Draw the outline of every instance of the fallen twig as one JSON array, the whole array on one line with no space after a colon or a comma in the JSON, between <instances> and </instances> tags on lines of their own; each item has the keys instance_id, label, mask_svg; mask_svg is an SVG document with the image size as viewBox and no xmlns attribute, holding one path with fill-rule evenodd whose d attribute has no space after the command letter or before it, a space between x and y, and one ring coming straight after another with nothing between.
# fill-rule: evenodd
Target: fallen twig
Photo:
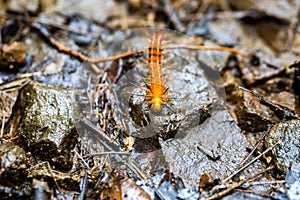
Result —
<instances>
[{"instance_id":1,"label":"fallen twig","mask_svg":"<svg viewBox=\"0 0 300 200\"><path fill-rule=\"evenodd\" d=\"M78 200L84 200L85 198L85 194L88 188L88 173L85 171L84 175L81 179L80 184L80 188L81 192L79 197Z\"/></svg>"},{"instance_id":2,"label":"fallen twig","mask_svg":"<svg viewBox=\"0 0 300 200\"><path fill-rule=\"evenodd\" d=\"M258 147L259 145L265 137L267 134L269 130L267 131L265 131L258 140L252 150L245 158L240 164L240 167L243 167L244 164L250 157L255 151ZM260 152L259 153L260 155Z\"/></svg>"},{"instance_id":3,"label":"fallen twig","mask_svg":"<svg viewBox=\"0 0 300 200\"><path fill-rule=\"evenodd\" d=\"M284 107L276 104L270 101L266 100L265 100L263 96L253 91L241 86L238 86L238 89L243 91L248 92L256 97L264 104L272 108L273 108L278 111L281 111L285 118L290 119L299 119L299 116L292 111L291 111Z\"/></svg>"},{"instance_id":4,"label":"fallen twig","mask_svg":"<svg viewBox=\"0 0 300 200\"><path fill-rule=\"evenodd\" d=\"M244 169L248 167L260 158L271 150L280 143L278 142L280 141L277 142L272 146L268 148L263 152L259 155L244 166L233 173L222 181L224 183L228 181L237 174L244 170Z\"/></svg>"},{"instance_id":5,"label":"fallen twig","mask_svg":"<svg viewBox=\"0 0 300 200\"><path fill-rule=\"evenodd\" d=\"M91 157L100 156L111 154L127 155L131 155L130 154L129 152L113 151L109 151L111 152L107 151L109 152L104 152L89 154L85 154L87 155L82 156L82 158L87 158Z\"/></svg>"},{"instance_id":6,"label":"fallen twig","mask_svg":"<svg viewBox=\"0 0 300 200\"><path fill-rule=\"evenodd\" d=\"M236 183L234 183L227 185L227 189L224 190L211 196L205 199L208 200L218 199L225 195L229 193L233 190L239 187L245 183L250 182L256 179L262 174L268 171L273 169L274 167L275 166L271 166L269 167L264 170L263 170L260 172L246 179Z\"/></svg>"}]
</instances>

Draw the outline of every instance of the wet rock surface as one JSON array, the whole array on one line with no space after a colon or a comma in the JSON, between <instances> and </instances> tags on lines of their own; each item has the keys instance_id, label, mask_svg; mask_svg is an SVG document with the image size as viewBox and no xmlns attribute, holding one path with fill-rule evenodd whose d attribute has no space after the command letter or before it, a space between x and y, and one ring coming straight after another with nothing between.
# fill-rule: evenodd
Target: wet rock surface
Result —
<instances>
[{"instance_id":1,"label":"wet rock surface","mask_svg":"<svg viewBox=\"0 0 300 200\"><path fill-rule=\"evenodd\" d=\"M181 177L186 186L195 188L201 174L206 173L214 174L214 178L221 179L231 174L247 154L247 139L240 134L240 130L222 104L225 98L224 87L215 88L214 82L220 81L221 77L218 71L214 70L207 72L203 62L197 63L191 55L184 51L173 50L166 53L168 60L165 64L163 71L167 79L166 83L170 90L170 101L163 105L160 111L153 111L146 97L146 93L143 89L147 75L147 67L144 62L139 61L134 69L128 64L130 57L118 62L112 62L110 66L115 68L116 63L119 63L119 73L112 72L110 77L113 81L111 85L115 101L118 102L113 109L116 123L125 130L129 136L135 138L131 158L141 169L146 175L166 165L176 176ZM112 46L108 43L103 42L101 48L105 49L106 44L110 46L109 50L119 51L119 47L133 49L125 45L137 44L135 35L144 36L143 30L127 30L123 35L117 31L115 35L121 38L116 37ZM262 164L258 163L245 174L250 173L260 168ZM177 38L174 33L164 30L165 34L170 38ZM147 29L151 33L155 33L158 29ZM119 44L118 39L127 41ZM203 59L208 58L202 53ZM95 51L93 56L97 57ZM145 41L141 37L141 42ZM139 48L134 46L135 50Z\"/></svg>"},{"instance_id":2,"label":"wet rock surface","mask_svg":"<svg viewBox=\"0 0 300 200\"><path fill-rule=\"evenodd\" d=\"M147 76L147 66L144 61L138 62L136 68L131 68L125 65L120 68L123 69L120 77L116 83L111 85L113 92L118 103L114 110L114 116L117 116L116 121L123 129L128 131L129 136L136 138L135 140L134 149L141 154L145 153L143 157L147 158L146 153L152 154L149 152L161 151L161 144L159 144L159 139L166 140L176 138L182 138L189 134L190 130L200 125L211 117L211 112L221 105L224 97L219 97L215 89L207 79L203 72L201 63L196 63L193 58L188 55L176 50L174 52L170 50L166 52L167 62L163 64L164 71L162 76L167 80L166 84L169 90L169 101L158 111L154 111L148 101L144 90L146 78L142 78ZM126 39L126 44L120 43L115 39L114 43L115 47L110 45L110 50L118 51L118 46L122 44L122 48L133 48L129 45L137 44L135 35L141 36L140 41L144 42L145 32L152 33L159 31L159 29L151 28L147 30L138 29L132 30L127 30L124 35L128 35ZM146 174L149 174L151 170L157 168L150 163L157 164L161 161L152 160L153 156L149 155L148 167L144 167L148 164L142 164ZM176 33L170 31L164 30L165 34L170 38L176 39ZM221 78L217 71L213 71L211 75L215 78ZM190 40L181 35L181 39ZM121 32L114 35L118 36L123 34ZM102 43L103 47L100 48L105 48L106 43ZM138 163L139 159L134 156ZM135 45L134 49L139 49ZM121 42L125 39L120 38ZM127 42L129 47L126 46Z\"/></svg>"},{"instance_id":3,"label":"wet rock surface","mask_svg":"<svg viewBox=\"0 0 300 200\"><path fill-rule=\"evenodd\" d=\"M199 176L204 173L213 174L214 178L224 178L230 175L237 167L240 162L247 154L246 147L248 146L246 138L242 135L239 134L240 130L228 113L224 110L220 110L213 113L211 118L201 125L193 128L189 130L187 135L185 138L168 141L162 143L162 150L171 169L174 174L181 177L186 185L196 187L196 184L199 180ZM255 170L255 167L249 170Z\"/></svg>"},{"instance_id":4,"label":"wet rock surface","mask_svg":"<svg viewBox=\"0 0 300 200\"><path fill-rule=\"evenodd\" d=\"M272 146L279 142L274 148L271 152L274 159L275 164L278 169L286 174L287 171L292 165L300 162L300 120L290 120L290 121L279 123L273 126L269 132L265 140L265 144L268 148Z\"/></svg>"},{"instance_id":5,"label":"wet rock surface","mask_svg":"<svg viewBox=\"0 0 300 200\"><path fill-rule=\"evenodd\" d=\"M18 144L28 152L31 152L36 159L43 161L48 161L54 165L58 170L67 171L72 167L72 161L73 153L70 151L75 147L78 137L75 125L75 93L71 90L67 90L52 86L47 86L34 81L32 81L21 90L15 106L15 112L10 123L17 124L16 130L18 137Z\"/></svg>"},{"instance_id":6,"label":"wet rock surface","mask_svg":"<svg viewBox=\"0 0 300 200\"><path fill-rule=\"evenodd\" d=\"M18 146L11 143L4 143L0 145L0 165L1 169L0 176L0 184L7 186L12 186L21 184L26 177L27 175L26 167L27 169L27 162L25 152L23 149Z\"/></svg>"},{"instance_id":7,"label":"wet rock surface","mask_svg":"<svg viewBox=\"0 0 300 200\"><path fill-rule=\"evenodd\" d=\"M299 194L300 188L300 163L298 162L296 162L292 164L290 169L287 172L286 179L285 177L286 182L285 186L287 190L288 190L287 195L289 199L299 199L300 197L300 192Z\"/></svg>"},{"instance_id":8,"label":"wet rock surface","mask_svg":"<svg viewBox=\"0 0 300 200\"><path fill-rule=\"evenodd\" d=\"M23 170L23 164L14 169L21 182L8 182L9 186L0 183L0 197L31 199L38 195L61 199L130 198L132 194L144 199L167 198L194 199L204 198L215 199L233 199L298 198L298 166L291 157L285 183L275 175L283 172L272 167L274 162L269 163L269 152L261 156L267 145L263 146L260 135L265 135L270 126L279 128L284 120L297 119L299 114L299 67L297 63L299 51L298 2L269 0L259 2L248 0L239 2L203 1L113 1L97 0L81 1L77 0L67 1L0 1L0 21L1 41L9 48L5 57L1 56L0 85L1 146L9 143L20 145L20 156L25 152L28 160L25 173L17 174ZM165 52L162 59L163 73L170 98L159 112L152 110L145 88L147 82L147 46L153 33L163 34ZM78 57L78 52L86 56L94 48L91 58L112 56L132 50L144 49L144 51L125 56L114 61L80 64L84 57ZM219 51L205 51L186 49L182 45L205 45L234 47L242 50L245 55ZM80 121L76 123L69 105L74 93L70 87L75 88L80 96ZM190 38L178 33L158 28L130 29L143 26L165 27L189 34ZM11 113L11 108L19 91L21 93ZM36 80L42 84L25 85L31 80ZM257 180L250 178L263 171ZM293 152L287 147L283 155ZM248 89L242 91L237 89L239 85ZM287 122L286 129L296 124ZM254 163L242 170L249 163L253 158ZM289 141L290 136L278 137ZM243 160L251 150L252 155ZM285 143L288 147L297 143ZM22 46L14 45L18 41ZM7 145L4 149L13 149Z\"/></svg>"},{"instance_id":9,"label":"wet rock surface","mask_svg":"<svg viewBox=\"0 0 300 200\"><path fill-rule=\"evenodd\" d=\"M120 104L117 112L119 116L127 121L128 127L133 128L146 133L148 130L141 130L143 127L153 131L152 135L158 134L162 129L161 127L169 121L174 121L174 127L177 119L177 121L182 121L190 115L201 113L203 118L194 116L196 125L199 121L203 121L210 116L205 117L204 113L209 111L208 107L213 103L214 99L218 99L217 93L207 80L203 73L201 64L196 64L192 58L185 54L179 54L179 51L166 50L166 58L168 61L162 64L164 70L162 75L166 81L166 85L169 91L169 100L165 107L163 104L161 111L157 112L151 111L151 106L146 99L146 94L144 90L147 73L147 66L144 60L138 61L136 67L128 70L128 66L123 66L123 70L124 74L119 78L117 83L111 85L117 99ZM135 45L133 49L138 49L141 44L135 40L138 34L141 42L146 41L147 31L149 35L161 30L150 27L149 30L139 29L128 30L123 34L129 38L120 38L119 41L114 41L115 47L111 46L110 51L119 51L118 46L122 44L122 48L132 49L131 45L138 43L139 45ZM164 30L165 34L170 38L176 38L177 34L168 30ZM219 72L214 72L215 76L220 78ZM121 43L125 39L127 43L123 44ZM104 47L101 48L105 48L105 43L101 43ZM117 36L122 32L114 34ZM220 96L220 104L222 98ZM153 130L157 130L155 134ZM148 137L145 135L140 137ZM180 35L182 40L183 35ZM189 40L189 38L184 39ZM147 57L147 55L142 56Z\"/></svg>"}]
</instances>

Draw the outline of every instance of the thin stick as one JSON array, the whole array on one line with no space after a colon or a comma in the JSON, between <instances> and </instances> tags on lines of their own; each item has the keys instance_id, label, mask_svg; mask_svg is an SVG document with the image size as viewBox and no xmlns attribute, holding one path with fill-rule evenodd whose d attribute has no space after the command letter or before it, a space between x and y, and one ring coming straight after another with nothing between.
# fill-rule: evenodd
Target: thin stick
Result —
<instances>
[{"instance_id":1,"label":"thin stick","mask_svg":"<svg viewBox=\"0 0 300 200\"><path fill-rule=\"evenodd\" d=\"M237 49L228 47L212 46L193 45L169 45L164 47L166 49L181 49L198 50L205 50L220 51L224 51L233 53L246 57L249 55Z\"/></svg>"},{"instance_id":2,"label":"thin stick","mask_svg":"<svg viewBox=\"0 0 300 200\"><path fill-rule=\"evenodd\" d=\"M139 53L145 52L148 50L144 49L138 49L140 50L135 50L123 53L113 56L111 56L103 58L97 58L93 59L91 58L87 58L86 61L90 62L88 63L93 63L104 62L111 61L123 58L134 54Z\"/></svg>"},{"instance_id":3,"label":"thin stick","mask_svg":"<svg viewBox=\"0 0 300 200\"><path fill-rule=\"evenodd\" d=\"M209 150L205 147L200 144L197 146L198 151L199 150L200 151L210 159L214 161L215 161L220 159L220 155L217 154L216 156L215 153L211 150Z\"/></svg>"},{"instance_id":4,"label":"thin stick","mask_svg":"<svg viewBox=\"0 0 300 200\"><path fill-rule=\"evenodd\" d=\"M126 155L130 155L130 153L128 152L120 152L122 151L118 152L116 151L112 151L110 152L103 152L99 153L87 154L83 156L82 157L82 158L86 158L105 155L111 154Z\"/></svg>"},{"instance_id":5,"label":"thin stick","mask_svg":"<svg viewBox=\"0 0 300 200\"><path fill-rule=\"evenodd\" d=\"M85 170L84 175L81 179L80 183L81 187L80 189L81 189L80 195L78 199L79 200L83 200L85 199L85 195L88 188L88 174Z\"/></svg>"},{"instance_id":6,"label":"thin stick","mask_svg":"<svg viewBox=\"0 0 300 200\"><path fill-rule=\"evenodd\" d=\"M11 82L10 82L3 84L0 85L0 90L2 91L6 91L12 88L16 89L14 88L18 87L19 88L23 86L29 82L31 80L27 77L19 79L18 79Z\"/></svg>"},{"instance_id":7,"label":"thin stick","mask_svg":"<svg viewBox=\"0 0 300 200\"><path fill-rule=\"evenodd\" d=\"M88 57L82 54L77 51L73 50L59 42L51 36L46 37L48 38L49 42L53 45L60 51L62 51L73 56L78 58L83 61L89 60L88 59Z\"/></svg>"},{"instance_id":8,"label":"thin stick","mask_svg":"<svg viewBox=\"0 0 300 200\"><path fill-rule=\"evenodd\" d=\"M92 69L96 74L100 74L101 70L99 69L95 63L90 63L90 66Z\"/></svg>"},{"instance_id":9,"label":"thin stick","mask_svg":"<svg viewBox=\"0 0 300 200\"><path fill-rule=\"evenodd\" d=\"M266 194L265 192L261 191L248 190L242 189L235 189L235 191L243 193L253 194L255 195L259 195L260 197L264 197L270 199L272 199L272 195Z\"/></svg>"},{"instance_id":10,"label":"thin stick","mask_svg":"<svg viewBox=\"0 0 300 200\"><path fill-rule=\"evenodd\" d=\"M266 100L265 100L263 96L253 91L241 86L238 86L238 89L243 91L248 92L258 98L262 103L266 105L282 112L284 116L288 118L289 119L300 119L300 117L292 111L291 111L284 107L276 104L270 101Z\"/></svg>"},{"instance_id":11,"label":"thin stick","mask_svg":"<svg viewBox=\"0 0 300 200\"><path fill-rule=\"evenodd\" d=\"M1 128L0 139L4 138L3 137L4 129L5 120L6 116L5 118L5 112L3 108L2 113L2 117L3 115L2 120Z\"/></svg>"},{"instance_id":12,"label":"thin stick","mask_svg":"<svg viewBox=\"0 0 300 200\"><path fill-rule=\"evenodd\" d=\"M99 137L99 141L104 148L111 152L119 152L119 148L116 145L112 144L110 138L108 138L105 134L102 129L99 129L96 127L89 121L85 118L83 118L80 122L81 125L83 125L83 127L87 128L92 132L96 133ZM122 158L119 154L115 154L116 158L125 165L131 170L136 173L137 176L142 179L147 179L147 176L142 173L138 168L131 160L130 157L128 161L129 162L125 162L124 158ZM124 152L127 153L124 155L128 155L128 152ZM110 144L112 145L109 145Z\"/></svg>"},{"instance_id":13,"label":"thin stick","mask_svg":"<svg viewBox=\"0 0 300 200\"><path fill-rule=\"evenodd\" d=\"M80 154L75 150L74 149L75 154L80 158L88 170L89 169L90 169L89 165L88 164Z\"/></svg>"},{"instance_id":14,"label":"thin stick","mask_svg":"<svg viewBox=\"0 0 300 200\"><path fill-rule=\"evenodd\" d=\"M46 164L48 168L48 170L55 183L55 185L56 185L59 192L62 193L62 191L59 185L56 180L52 171L52 169L48 161L46 161Z\"/></svg>"},{"instance_id":15,"label":"thin stick","mask_svg":"<svg viewBox=\"0 0 300 200\"><path fill-rule=\"evenodd\" d=\"M261 142L266 135L267 135L268 131L265 132L265 133L261 135L261 136L256 143L252 150L245 158L240 164L240 166L241 168L244 164L250 157L258 147Z\"/></svg>"},{"instance_id":16,"label":"thin stick","mask_svg":"<svg viewBox=\"0 0 300 200\"><path fill-rule=\"evenodd\" d=\"M82 61L86 61L90 63L94 63L110 61L118 59L138 53L143 52L147 51L145 49L135 50L128 52L116 55L117 56L111 56L104 58L99 58L93 59L86 56L77 51L73 50L59 42L54 38L51 35L48 30L39 23L36 22L31 25L40 32L48 41L60 51L64 52L68 54L81 60Z\"/></svg>"},{"instance_id":17,"label":"thin stick","mask_svg":"<svg viewBox=\"0 0 300 200\"><path fill-rule=\"evenodd\" d=\"M72 50L68 47L62 44L53 38L46 28L41 25L41 24L37 23L33 23L33 27L40 31L41 34L47 38L49 42L53 45L59 50L78 58L83 61L87 61L90 63L106 62L122 58L138 53L146 52L148 50L144 49L140 49L127 52L113 56L105 57L107 58L97 58L93 59L86 56L78 52L79 51ZM232 48L226 47L210 46L184 45L170 45L165 47L165 49L179 49L202 50L225 51L237 54L243 56L247 56L247 54L239 50Z\"/></svg>"},{"instance_id":18,"label":"thin stick","mask_svg":"<svg viewBox=\"0 0 300 200\"><path fill-rule=\"evenodd\" d=\"M133 163L132 159L127 160L129 161L129 165L133 167L133 168L142 179L147 180L148 178L137 166Z\"/></svg>"},{"instance_id":19,"label":"thin stick","mask_svg":"<svg viewBox=\"0 0 300 200\"><path fill-rule=\"evenodd\" d=\"M238 86L238 90L242 90L246 92L250 93L261 100L264 100L264 97L261 95L253 91L241 86Z\"/></svg>"},{"instance_id":20,"label":"thin stick","mask_svg":"<svg viewBox=\"0 0 300 200\"><path fill-rule=\"evenodd\" d=\"M262 170L262 171L247 179L241 181L237 183L230 184L227 188L227 189L224 190L211 196L205 199L208 200L218 199L225 195L229 193L233 190L239 187L245 183L248 182L250 182L256 179L262 174L268 171L273 169L274 167L275 166L271 166L267 168L268 169Z\"/></svg>"},{"instance_id":21,"label":"thin stick","mask_svg":"<svg viewBox=\"0 0 300 200\"><path fill-rule=\"evenodd\" d=\"M249 184L249 186L262 185L278 184L283 184L287 182L284 180L278 180L276 181L267 181L253 182Z\"/></svg>"},{"instance_id":22,"label":"thin stick","mask_svg":"<svg viewBox=\"0 0 300 200\"><path fill-rule=\"evenodd\" d=\"M256 161L261 157L267 153L271 150L280 143L279 142L278 140L274 145L268 148L262 153L248 163L246 165L239 169L229 176L222 181L224 183L228 181L237 174L239 173L252 164Z\"/></svg>"},{"instance_id":23,"label":"thin stick","mask_svg":"<svg viewBox=\"0 0 300 200\"><path fill-rule=\"evenodd\" d=\"M79 122L80 126L87 129L93 133L97 135L99 140L98 140L103 147L109 151L114 152L118 152L120 150L119 147L111 142L111 138L110 138L105 134L103 130L97 127L91 122L85 118L81 119Z\"/></svg>"}]
</instances>

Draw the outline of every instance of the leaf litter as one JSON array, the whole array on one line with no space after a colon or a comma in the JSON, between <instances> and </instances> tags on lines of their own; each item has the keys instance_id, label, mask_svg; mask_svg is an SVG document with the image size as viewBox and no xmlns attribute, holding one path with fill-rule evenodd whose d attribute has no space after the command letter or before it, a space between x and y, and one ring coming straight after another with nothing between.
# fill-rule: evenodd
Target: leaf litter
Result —
<instances>
[{"instance_id":1,"label":"leaf litter","mask_svg":"<svg viewBox=\"0 0 300 200\"><path fill-rule=\"evenodd\" d=\"M284 186L282 180L291 173L278 173L277 161L276 149L287 146L275 141L263 147L261 139L274 133L275 127L287 126L286 137L295 136L291 141L297 141L298 134L291 129L290 123L298 123L297 110L299 99L297 95L297 68L288 68L297 58L293 51L281 52L287 49L297 49L297 43L290 48L281 48L283 43L293 44L293 37L288 36L281 44L280 34L294 34L297 40L297 32L293 32L296 23L293 19L272 11L278 8L275 1L271 9L263 6L266 1L258 5L249 0L242 10L253 9L257 12L241 12L233 9L242 9L240 4L228 3L222 4L190 2L199 8L199 13L188 13L189 4L185 2L173 3L167 1L162 5L165 9L158 9L161 4L157 3L148 11L141 9L128 16L126 23L119 23L124 15L114 15L109 18L103 17L100 21L107 21L107 27L88 20L96 16L83 15L87 18L70 13L66 15L52 14L57 17L55 21L48 20L42 9L40 15L44 20L39 29L30 22L9 13L0 16L8 27L8 19L13 19L21 23L20 29L15 32L6 32L1 28L2 40L9 44L17 38L27 46L26 61L18 65L9 59L10 66L15 70L1 69L1 92L16 91L25 86L29 78L40 82L51 89L51 84L59 85L59 90L76 90L78 97L77 102L81 111L76 117L79 140L72 152L74 157L72 169L65 171L55 167L52 160L32 160L32 151L25 147L28 169L26 173L16 159L12 168L8 166L7 170L11 172L18 171L25 177L23 182L10 186L5 180L0 189L3 196L30 197L34 194L47 197L88 198L112 198L121 199L129 197L136 198L139 193L143 199L168 198L195 199L200 198L236 198L247 194L249 198L270 197L276 193L278 198L296 198L297 182L290 182ZM194 35L194 39L205 40L205 44L229 45L253 54L250 59L221 52L213 53L203 57L202 52L182 49L166 50L172 52L166 62L167 67L163 70L168 76L168 83L174 98L160 113L152 113L143 102L143 92L137 89L142 88L145 65L143 52L138 52L109 63L95 64L99 70L96 76L89 66L80 65L79 61L49 46L46 39L35 33L41 32L43 36L52 36L73 49L86 53L95 47L99 38L103 48L95 56L110 56L136 49L147 47L147 37L140 31L127 32L115 31L121 27L134 27L138 24L154 24L153 16L157 17L155 22L159 25L166 21L158 16L171 16L172 8L177 18L172 17L171 24L181 30L188 15L202 16L200 22L190 21L188 25L196 30L206 27L207 32L202 32L204 38ZM13 133L9 122L1 132L2 140L1 145L15 145L19 132ZM257 99L246 92L242 95L237 86L243 86L266 98ZM267 40L269 32L263 31L263 23L269 23L271 30L279 30L277 35L271 35L274 40ZM171 42L180 44L188 38L171 33ZM285 121L286 111L294 111L294 121L288 121L281 126L280 121ZM298 156L291 159L286 169L296 170ZM6 6L7 10L22 12L28 10L34 13L40 12L32 7L21 10L14 10L11 4ZM143 3L150 5L146 2L130 2L127 7L133 10ZM3 122L7 122L11 112L5 109L2 113ZM293 7L293 13L298 12L297 7L284 0L281 6ZM207 184L198 185L208 173L210 178ZM220 18L228 12L233 19ZM9 108L16 112L16 106L9 102ZM244 106L248 111L240 112L240 105ZM11 154L4 151L1 160ZM252 101L256 101L256 110L252 108ZM13 93L12 102L16 100L17 93ZM282 187L287 189L286 193L280 193ZM250 150L255 158L247 156ZM233 27L227 30L225 24ZM281 32L288 27L289 32ZM150 126L140 126L149 122ZM276 98L288 96L291 101L286 98ZM220 32L227 33L223 37ZM249 118L249 111L253 117ZM292 151L297 152L295 146ZM244 163L244 168L239 164ZM145 20L139 16L145 16ZM234 30L235 34L229 34Z\"/></svg>"}]
</instances>

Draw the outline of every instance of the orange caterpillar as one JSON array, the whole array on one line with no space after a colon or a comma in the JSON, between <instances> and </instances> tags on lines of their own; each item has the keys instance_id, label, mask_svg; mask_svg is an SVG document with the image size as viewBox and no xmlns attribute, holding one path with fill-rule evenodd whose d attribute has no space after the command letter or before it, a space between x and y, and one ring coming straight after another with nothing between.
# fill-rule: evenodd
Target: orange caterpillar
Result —
<instances>
[{"instance_id":1,"label":"orange caterpillar","mask_svg":"<svg viewBox=\"0 0 300 200\"><path fill-rule=\"evenodd\" d=\"M59 50L78 58L83 61L87 61L96 73L100 73L102 71L94 63L112 61L136 54L137 53L141 53L148 52L148 70L149 76L146 81L146 85L145 89L146 93L146 100L151 103L151 108L156 111L160 110L162 105L164 105L168 102L169 98L168 93L170 92L166 86L166 81L162 73L162 57L164 53L163 46L163 36L157 33L152 36L151 41L148 45L148 49L139 49L123 53L116 55L103 58L90 58L84 55L79 52L75 51L64 45L55 40L47 30L42 25L38 23L34 23L33 26L43 35L48 38L49 42L53 45ZM214 46L192 45L168 45L164 46L164 49L180 49L199 50L203 50L224 51L236 54L245 57L251 58L252 56L245 53L237 49L226 47Z\"/></svg>"},{"instance_id":2,"label":"orange caterpillar","mask_svg":"<svg viewBox=\"0 0 300 200\"><path fill-rule=\"evenodd\" d=\"M162 105L167 104L165 103L169 100L168 95L168 89L166 86L166 82L163 76L162 71L162 57L164 53L163 47L162 42L163 44L163 37L157 33L152 36L150 43L149 43L147 52L148 54L148 70L149 76L147 80L146 87L146 98L151 104L151 108L155 110L155 111L159 111Z\"/></svg>"}]
</instances>

